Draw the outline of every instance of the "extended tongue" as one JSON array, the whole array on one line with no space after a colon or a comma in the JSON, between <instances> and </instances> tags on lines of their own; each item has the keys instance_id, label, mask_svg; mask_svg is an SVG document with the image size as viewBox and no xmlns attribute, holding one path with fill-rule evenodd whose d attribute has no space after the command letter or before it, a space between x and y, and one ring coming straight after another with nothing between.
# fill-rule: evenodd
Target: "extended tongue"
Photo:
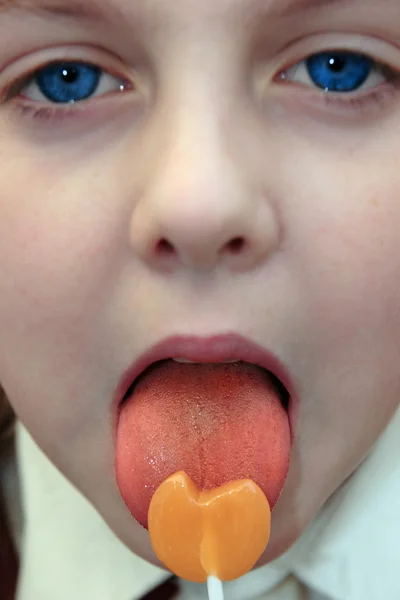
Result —
<instances>
[{"instance_id":1,"label":"extended tongue","mask_svg":"<svg viewBox=\"0 0 400 600\"><path fill-rule=\"evenodd\" d=\"M231 364L178 364L170 359L154 365L139 378L132 394L121 407L117 431L115 465L118 485L122 496L132 514L140 524L147 528L148 511L151 499L155 491L166 478L179 471L185 471L201 490L212 489L232 480L251 479L262 489L272 508L276 502L284 484L289 467L291 446L289 420L272 377L264 369L242 362Z\"/></svg>"}]
</instances>

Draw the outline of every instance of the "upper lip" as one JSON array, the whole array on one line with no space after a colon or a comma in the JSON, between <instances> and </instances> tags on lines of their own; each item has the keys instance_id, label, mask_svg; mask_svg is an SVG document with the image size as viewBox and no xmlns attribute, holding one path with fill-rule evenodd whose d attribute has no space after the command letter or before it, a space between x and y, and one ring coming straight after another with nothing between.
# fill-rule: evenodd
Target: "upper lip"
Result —
<instances>
[{"instance_id":1,"label":"upper lip","mask_svg":"<svg viewBox=\"0 0 400 600\"><path fill-rule=\"evenodd\" d=\"M123 374L114 396L114 401L117 406L122 402L132 385L141 373L152 364L161 360L173 358L183 358L193 362L216 363L235 359L258 365L272 373L286 389L291 398L293 394L293 389L289 374L280 360L271 352L243 336L232 333L227 335L217 335L210 337L184 336L171 336L151 347L140 356Z\"/></svg>"}]
</instances>

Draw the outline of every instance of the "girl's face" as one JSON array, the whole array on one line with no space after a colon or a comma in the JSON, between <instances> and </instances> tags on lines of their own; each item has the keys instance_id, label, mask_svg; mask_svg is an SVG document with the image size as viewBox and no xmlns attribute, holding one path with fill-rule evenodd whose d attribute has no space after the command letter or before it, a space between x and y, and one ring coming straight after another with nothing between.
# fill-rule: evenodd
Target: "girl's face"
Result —
<instances>
[{"instance_id":1,"label":"girl's face","mask_svg":"<svg viewBox=\"0 0 400 600\"><path fill-rule=\"evenodd\" d=\"M148 535L131 517L120 496L114 476L113 395L124 370L152 345L174 334L209 335L237 332L276 354L289 371L300 401L289 477L274 512L273 533L264 561L275 558L299 536L326 500L359 465L396 410L400 395L400 238L400 134L400 49L400 11L397 1L324 2L245 0L114 0L48 1L43 9L17 7L14 0L0 15L0 243L0 380L21 421L56 465L91 501L120 538L136 553L152 560ZM53 71L47 64L62 60L70 64ZM25 77L40 69L36 78Z\"/></svg>"}]
</instances>

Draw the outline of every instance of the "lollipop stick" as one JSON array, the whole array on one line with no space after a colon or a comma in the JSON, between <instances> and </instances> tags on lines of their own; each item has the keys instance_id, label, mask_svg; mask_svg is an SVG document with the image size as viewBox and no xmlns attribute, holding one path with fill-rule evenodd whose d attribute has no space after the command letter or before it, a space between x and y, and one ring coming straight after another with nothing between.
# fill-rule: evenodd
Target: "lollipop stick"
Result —
<instances>
[{"instance_id":1,"label":"lollipop stick","mask_svg":"<svg viewBox=\"0 0 400 600\"><path fill-rule=\"evenodd\" d=\"M209 576L207 582L209 600L224 600L223 584L217 577L213 576Z\"/></svg>"}]
</instances>

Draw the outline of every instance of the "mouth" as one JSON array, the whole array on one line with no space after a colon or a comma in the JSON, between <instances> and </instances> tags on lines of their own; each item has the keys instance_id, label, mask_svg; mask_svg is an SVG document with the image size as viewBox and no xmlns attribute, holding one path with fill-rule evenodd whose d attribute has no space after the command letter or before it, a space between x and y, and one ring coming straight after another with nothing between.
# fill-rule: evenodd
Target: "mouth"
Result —
<instances>
[{"instance_id":1,"label":"mouth","mask_svg":"<svg viewBox=\"0 0 400 600\"><path fill-rule=\"evenodd\" d=\"M273 509L280 495L288 473L293 435L291 424L292 404L292 386L287 371L276 356L245 338L233 334L208 338L180 337L170 338L153 347L129 368L123 376L115 398L117 408L115 468L121 494L132 514L139 523L146 527L149 504L156 489L168 476L184 470L200 489L212 489L228 481L246 478L254 481L263 491Z\"/></svg>"},{"instance_id":2,"label":"mouth","mask_svg":"<svg viewBox=\"0 0 400 600\"><path fill-rule=\"evenodd\" d=\"M114 404L118 408L131 397L140 380L161 364L169 360L173 360L180 363L208 364L227 363L246 363L254 365L268 374L275 388L283 407L289 412L294 396L293 384L286 368L274 354L242 336L235 334L230 334L203 338L188 336L178 336L167 338L147 351L124 372L114 397Z\"/></svg>"},{"instance_id":3,"label":"mouth","mask_svg":"<svg viewBox=\"0 0 400 600\"><path fill-rule=\"evenodd\" d=\"M192 364L196 365L213 364L238 364L247 362L239 359L211 362L213 361L205 361L203 362L171 357L154 362L144 369L134 380L130 385L127 391L122 398L121 405L122 405L131 398L135 391L136 387L140 384L141 380L145 378L160 366L170 361L183 364ZM252 364L266 373L274 387L283 408L288 412L290 401L290 395L288 391L281 381L270 371L254 363L247 363Z\"/></svg>"}]
</instances>

